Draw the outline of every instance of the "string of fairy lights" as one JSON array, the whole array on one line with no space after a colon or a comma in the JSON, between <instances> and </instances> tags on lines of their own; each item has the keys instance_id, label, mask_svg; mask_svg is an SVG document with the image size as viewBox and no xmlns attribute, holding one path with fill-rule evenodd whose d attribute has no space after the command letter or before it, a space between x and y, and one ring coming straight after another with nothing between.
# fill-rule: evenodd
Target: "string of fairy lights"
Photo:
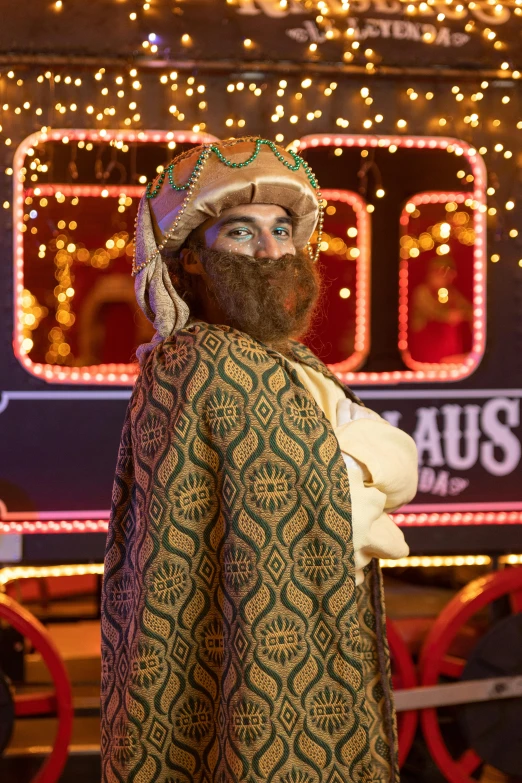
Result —
<instances>
[{"instance_id":1,"label":"string of fairy lights","mask_svg":"<svg viewBox=\"0 0 522 783\"><path fill-rule=\"evenodd\" d=\"M164 127L211 133L218 137L261 133L292 149L299 149L299 138L312 132L347 132L359 134L442 135L467 139L485 159L489 171L487 217L499 237L509 242L490 254L489 260L496 265L504 252L522 267L522 254L517 223L519 198L516 182L503 183L494 172L507 161L520 165L522 120L516 113L520 98L520 72L512 66L512 53L498 32L508 16L511 24L519 24L522 0L510 2L397 1L406 18L430 20L430 25L443 25L446 20L463 20L465 33L481 37L499 57L495 78L437 80L394 85L396 100L390 105L386 82L375 78L384 64L376 40L370 49L357 39L357 29L347 24L363 5L362 0L262 0L267 15L288 12L298 5L312 13L326 45L331 40L343 42L343 63L364 65L365 73L357 72L357 79L314 73L313 65L320 61L323 42L302 43L303 74L282 74L247 71L219 77L202 69L160 66L161 37L151 28L142 39L142 54L129 64L93 68L66 66L43 68L22 65L9 67L0 74L0 150L4 147L3 170L8 181L13 175L13 150L28 132L56 127L137 130L147 128L151 93L161 109ZM36 235L35 215L53 198L64 205L64 213L51 240L39 244L38 258L53 257L55 267L54 316L46 359L49 364L72 364L74 360L66 334L76 321L73 309L75 264L86 264L105 270L118 255L132 256L131 237L114 234L103 248L85 248L73 238L79 217L71 218L70 208L79 204L79 197L65 197L59 190L51 196L37 195L40 182L52 181L52 161L31 148L19 174L26 188L24 221L18 230ZM447 244L441 234L451 222L451 235L468 245L474 240L467 219L459 226L454 217L433 227L430 237L402 237L399 253L413 258L432 243L442 255ZM33 333L49 314L48 303L42 304L28 288L23 291L19 316L23 332L22 352L28 354L34 346ZM160 10L153 2L116 4L131 26L139 23L141 30L160 23ZM189 59L198 42L198 31L180 29L180 44ZM369 213L377 200L386 200L386 184L375 178L374 192L367 195ZM240 42L246 57L264 56L253 34ZM64 135L62 143L90 152L96 165L97 145L89 141L72 142ZM223 0L246 15L254 6L253 0ZM64 13L77 0L58 0L49 6L51 13ZM154 172L136 171L129 186L143 186ZM118 211L123 212L133 203L124 185L119 194ZM459 184L472 182L473 176L463 167L457 173ZM128 153L130 142L113 141L115 148ZM6 196L2 207L10 211L13 202ZM74 156L71 151L70 173L74 181ZM341 145L333 153L340 158L345 151ZM391 143L387 150L392 155L398 148ZM177 143L171 140L166 146L173 151ZM352 259L358 250L347 246ZM362 164L369 150L361 149ZM435 42L426 36L425 44Z\"/></svg>"},{"instance_id":2,"label":"string of fairy lights","mask_svg":"<svg viewBox=\"0 0 522 783\"><path fill-rule=\"evenodd\" d=\"M522 16L522 2L502 3L492 0L485 4L477 2L459 2L459 0L446 0L442 3L435 0L398 0L397 5L406 18L425 20L431 22L421 36L423 43L434 44L440 41L441 26L448 21L467 20L463 28L466 34L478 36L496 52L505 52L508 48L494 28L508 20L512 10L514 16ZM343 61L349 63L364 59L369 73L373 72L383 60L377 48L365 47L357 38L357 28L351 25L346 26L338 14L332 17L332 4L325 0L319 0L315 3L304 4L309 8L316 7L319 12L314 21L322 28L326 41L343 39L346 47L343 56ZM351 15L358 10L361 4L348 0L341 0L340 11ZM308 47L310 53L315 54L321 45L313 41ZM279 4L281 8L288 8L288 0L280 0ZM232 5L241 0L226 0Z\"/></svg>"},{"instance_id":3,"label":"string of fairy lights","mask_svg":"<svg viewBox=\"0 0 522 783\"><path fill-rule=\"evenodd\" d=\"M257 4L252 0L225 0L226 5L234 7L243 15L256 15L262 9L267 15L277 18L286 13L300 11L315 15L315 21L322 34L319 39L307 43L304 53L312 60L320 56L322 43L342 42L344 46L343 62L365 61L368 72L373 72L383 60L376 45L372 48L361 44L357 29L351 22L353 15L368 10L370 2L362 0L262 0ZM517 17L522 15L522 0L485 0L403 0L395 0L388 6L394 6L408 19L430 22L422 34L423 44L435 44L440 42L440 28L448 21L465 21L463 29L467 35L478 36L496 52L504 52L508 47L495 28L507 22L512 15ZM129 23L146 26L148 15L155 21L157 9L152 1L133 3L133 10L126 12ZM161 53L158 33L150 32L143 39L141 46L144 53L154 57ZM193 34L188 31L180 34L180 45L190 50L195 43ZM56 0L51 6L56 13L64 11L74 0ZM251 53L257 48L255 38L244 37L242 41L243 48Z\"/></svg>"}]
</instances>

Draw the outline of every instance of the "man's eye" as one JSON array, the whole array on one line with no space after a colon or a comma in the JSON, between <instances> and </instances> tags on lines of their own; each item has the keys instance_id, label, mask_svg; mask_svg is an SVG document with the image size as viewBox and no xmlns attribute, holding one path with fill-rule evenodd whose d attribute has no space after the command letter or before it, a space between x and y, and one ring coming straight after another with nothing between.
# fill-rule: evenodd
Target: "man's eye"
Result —
<instances>
[{"instance_id":1,"label":"man's eye","mask_svg":"<svg viewBox=\"0 0 522 783\"><path fill-rule=\"evenodd\" d=\"M281 237L286 238L290 236L289 230L285 228L277 228L273 231L277 236L281 238Z\"/></svg>"},{"instance_id":2,"label":"man's eye","mask_svg":"<svg viewBox=\"0 0 522 783\"><path fill-rule=\"evenodd\" d=\"M244 228L239 228L233 230L228 233L228 236L235 237L244 237L250 235L251 232L248 229Z\"/></svg>"}]
</instances>

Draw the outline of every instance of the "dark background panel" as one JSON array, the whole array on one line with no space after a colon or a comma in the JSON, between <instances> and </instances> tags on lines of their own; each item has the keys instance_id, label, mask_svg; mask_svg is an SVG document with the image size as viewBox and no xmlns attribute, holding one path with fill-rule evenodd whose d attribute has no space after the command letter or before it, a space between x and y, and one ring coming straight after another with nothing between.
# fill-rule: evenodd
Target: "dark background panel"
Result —
<instances>
[{"instance_id":1,"label":"dark background panel","mask_svg":"<svg viewBox=\"0 0 522 783\"><path fill-rule=\"evenodd\" d=\"M143 54L142 42L153 32L158 49L157 58L184 59L190 57L207 60L244 59L252 61L284 59L303 63L327 61L339 61L347 45L344 36L336 34L330 39L325 38L326 31L337 26L317 22L317 5L289 0L286 9L282 9L278 0L236 0L233 4L222 0L204 0L188 3L177 0L155 0L146 11L141 3L92 0L88 3L64 3L60 10L46 0L32 0L27 4L5 4L0 32L0 50L21 55L35 52L66 56L71 53L112 58ZM457 13L442 3L425 14L407 15L403 3L378 0L352 0L348 11L343 11L340 0L328 0L328 15L343 31L349 26L356 29L364 46L375 45L388 66L408 66L449 64L453 67L497 66L497 53L492 44L480 35L469 35L464 26L471 21L481 29L489 26L499 30L498 37L509 43L519 59L520 29L512 10L506 9L500 17L482 0L478 0L476 13ZM307 51L310 43L321 43L320 54L314 55ZM428 31L435 33L433 43L425 44L421 37ZM446 15L443 25L437 22L434 15L442 9ZM191 34L190 45L184 45L181 39L185 33ZM246 50L243 44L245 38L253 39L254 45ZM136 12L136 21L130 21L130 11Z\"/></svg>"},{"instance_id":2,"label":"dark background panel","mask_svg":"<svg viewBox=\"0 0 522 783\"><path fill-rule=\"evenodd\" d=\"M112 401L98 400L37 400L11 401L0 418L0 498L11 512L16 511L104 510L110 508L111 490L121 432L127 403L123 400Z\"/></svg>"}]
</instances>

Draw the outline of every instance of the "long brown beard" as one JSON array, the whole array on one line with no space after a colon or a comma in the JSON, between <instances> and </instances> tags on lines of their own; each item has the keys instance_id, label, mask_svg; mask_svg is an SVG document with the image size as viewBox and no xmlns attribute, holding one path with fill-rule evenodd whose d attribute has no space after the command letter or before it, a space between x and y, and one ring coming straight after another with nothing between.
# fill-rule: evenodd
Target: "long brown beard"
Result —
<instances>
[{"instance_id":1,"label":"long brown beard","mask_svg":"<svg viewBox=\"0 0 522 783\"><path fill-rule=\"evenodd\" d=\"M222 312L227 316L228 324L258 340L285 352L289 338L297 338L307 332L320 290L320 279L318 271L305 251L284 255L277 259L259 258L201 247L197 251L208 277L210 291Z\"/></svg>"}]
</instances>

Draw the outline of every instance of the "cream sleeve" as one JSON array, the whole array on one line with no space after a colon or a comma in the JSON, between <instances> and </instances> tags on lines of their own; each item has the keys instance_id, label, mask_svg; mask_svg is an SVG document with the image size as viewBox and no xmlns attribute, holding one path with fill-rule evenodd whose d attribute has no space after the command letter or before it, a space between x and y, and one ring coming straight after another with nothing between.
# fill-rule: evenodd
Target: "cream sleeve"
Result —
<instances>
[{"instance_id":1,"label":"cream sleeve","mask_svg":"<svg viewBox=\"0 0 522 783\"><path fill-rule=\"evenodd\" d=\"M384 510L386 499L386 495L375 487L369 487L365 486L361 469L352 465L349 458L343 453L349 478L352 508L352 527L355 567L356 584L361 584L364 578L363 570L373 557L389 559L397 559L405 557L410 553L402 531Z\"/></svg>"},{"instance_id":2,"label":"cream sleeve","mask_svg":"<svg viewBox=\"0 0 522 783\"><path fill-rule=\"evenodd\" d=\"M348 400L338 402L336 433L348 473L352 503L352 520L356 583L360 584L363 579L363 570L373 557L396 559L407 556L409 549L402 532L386 511L399 507L413 498L417 487L417 453L415 443L411 437L391 425L376 413Z\"/></svg>"},{"instance_id":3,"label":"cream sleeve","mask_svg":"<svg viewBox=\"0 0 522 783\"><path fill-rule=\"evenodd\" d=\"M417 460L415 444L409 436L393 427L376 413L346 398L344 391L332 380L306 365L290 362L296 371L300 380L308 390L331 424L337 437L348 474L352 504L352 522L356 583L360 584L364 580L363 570L373 557L396 559L407 555L409 551L401 529L395 524L385 509L393 509L410 500L415 494L417 483Z\"/></svg>"},{"instance_id":4,"label":"cream sleeve","mask_svg":"<svg viewBox=\"0 0 522 783\"><path fill-rule=\"evenodd\" d=\"M372 414L377 418L360 418L343 423L336 427L335 431L342 452L350 456L360 464L365 473L365 486L374 487L386 495L385 510L396 509L412 500L417 491L418 471L417 449L413 438L403 431L391 425L376 414ZM343 420L338 408L338 420Z\"/></svg>"}]
</instances>

